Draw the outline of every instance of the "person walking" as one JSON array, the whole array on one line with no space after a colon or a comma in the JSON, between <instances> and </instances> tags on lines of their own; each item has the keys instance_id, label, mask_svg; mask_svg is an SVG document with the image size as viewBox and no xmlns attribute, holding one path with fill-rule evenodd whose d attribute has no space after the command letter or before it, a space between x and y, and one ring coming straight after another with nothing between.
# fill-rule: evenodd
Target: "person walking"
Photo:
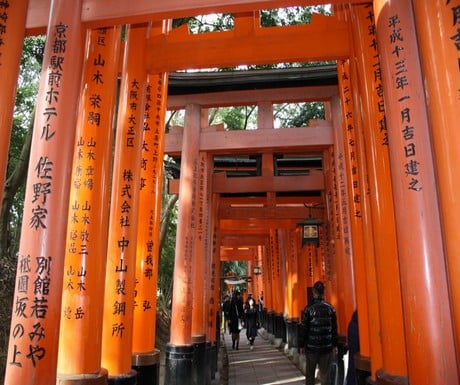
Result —
<instances>
[{"instance_id":1,"label":"person walking","mask_svg":"<svg viewBox=\"0 0 460 385\"><path fill-rule=\"evenodd\" d=\"M233 294L230 306L230 312L229 314L230 318L229 329L232 336L232 349L238 350L239 348L240 332L242 328L242 324L244 316L243 301L242 303L240 292L236 290Z\"/></svg>"},{"instance_id":2,"label":"person walking","mask_svg":"<svg viewBox=\"0 0 460 385\"><path fill-rule=\"evenodd\" d=\"M354 362L354 358L356 354L360 352L359 340L359 336L358 317L357 310L355 310L352 315L351 319L348 326L347 333L348 355L348 366L346 380L345 385L356 385L356 379Z\"/></svg>"},{"instance_id":3,"label":"person walking","mask_svg":"<svg viewBox=\"0 0 460 385\"><path fill-rule=\"evenodd\" d=\"M224 321L223 329L225 334L229 328L230 318L230 313L231 303L230 296L226 294L224 297L224 300L222 306L222 310Z\"/></svg>"},{"instance_id":4,"label":"person walking","mask_svg":"<svg viewBox=\"0 0 460 385\"><path fill-rule=\"evenodd\" d=\"M255 337L256 337L258 333L259 321L259 316L258 307L252 295L253 294L249 294L244 309L245 319L246 335L250 346L250 350L253 350L254 346Z\"/></svg>"},{"instance_id":5,"label":"person walking","mask_svg":"<svg viewBox=\"0 0 460 385\"><path fill-rule=\"evenodd\" d=\"M317 281L313 287L313 298L312 303L306 306L302 314L302 331L304 339L304 348L306 356L306 385L315 385L315 374L317 365L319 369L319 377L321 385L332 385L331 367L334 359L337 353L337 323L336 312L333 306L324 300L324 285L321 281Z\"/></svg>"}]
</instances>

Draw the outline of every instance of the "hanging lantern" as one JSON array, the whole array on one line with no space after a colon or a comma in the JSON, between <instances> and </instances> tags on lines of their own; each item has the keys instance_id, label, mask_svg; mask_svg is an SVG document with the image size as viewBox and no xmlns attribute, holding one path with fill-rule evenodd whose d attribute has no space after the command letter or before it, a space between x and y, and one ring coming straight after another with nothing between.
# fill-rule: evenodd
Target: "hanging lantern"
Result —
<instances>
[{"instance_id":1,"label":"hanging lantern","mask_svg":"<svg viewBox=\"0 0 460 385\"><path fill-rule=\"evenodd\" d=\"M253 271L254 275L260 275L261 273L261 266L257 266L257 265L253 267Z\"/></svg>"},{"instance_id":2,"label":"hanging lantern","mask_svg":"<svg viewBox=\"0 0 460 385\"><path fill-rule=\"evenodd\" d=\"M307 244L313 244L317 247L319 247L320 235L320 226L324 223L319 220L312 217L311 212L311 207L309 207L309 217L302 221L296 224L301 227L302 247Z\"/></svg>"}]
</instances>

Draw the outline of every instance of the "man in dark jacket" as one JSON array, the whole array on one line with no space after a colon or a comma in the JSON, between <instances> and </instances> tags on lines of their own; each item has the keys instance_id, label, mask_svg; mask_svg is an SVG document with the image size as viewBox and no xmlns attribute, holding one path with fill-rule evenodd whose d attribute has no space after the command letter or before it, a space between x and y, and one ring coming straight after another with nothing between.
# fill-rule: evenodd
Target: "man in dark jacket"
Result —
<instances>
[{"instance_id":1,"label":"man in dark jacket","mask_svg":"<svg viewBox=\"0 0 460 385\"><path fill-rule=\"evenodd\" d=\"M333 306L324 300L324 284L318 280L313 287L313 301L304 310L302 316L302 322L304 341L304 345L306 356L306 385L315 385L315 373L317 364L319 368L319 377L321 385L331 385L331 379L330 370L334 356L337 352L337 325L336 312Z\"/></svg>"}]
</instances>

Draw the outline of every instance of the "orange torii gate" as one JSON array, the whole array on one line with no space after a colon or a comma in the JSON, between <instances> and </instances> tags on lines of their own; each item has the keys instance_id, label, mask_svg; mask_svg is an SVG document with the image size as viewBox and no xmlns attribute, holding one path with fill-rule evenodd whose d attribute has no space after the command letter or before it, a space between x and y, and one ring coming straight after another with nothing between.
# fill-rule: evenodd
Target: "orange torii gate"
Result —
<instances>
[{"instance_id":1,"label":"orange torii gate","mask_svg":"<svg viewBox=\"0 0 460 385\"><path fill-rule=\"evenodd\" d=\"M459 109L460 1L388 0L361 1L321 0L158 1L94 0L8 0L1 3L0 73L5 80L0 118L3 144L0 149L0 182L4 183L15 89L18 70L20 42L26 34L47 33L26 190L5 384L156 384L158 355L152 339L155 334L150 290L155 290L161 185L161 160L163 152L179 155L182 161L180 183L169 187L180 194L171 336L166 353L166 380L167 384L208 383L210 371L196 367L208 348L217 355L218 274L219 252L232 234L258 250L251 264L260 263L262 274L256 281L264 295L266 309L279 321L294 322L307 299L305 290L317 279L325 279L331 301L337 308L342 335L355 306L359 314L361 349L356 361L359 369L369 373L366 384L459 384L460 330L460 294L457 228L460 208L456 195L459 138L457 118ZM289 89L279 92L231 92L167 97L167 74L176 70L256 64L337 60L338 86ZM305 201L285 202L277 193L311 189L320 190L321 218L325 224L319 247L301 247L296 229ZM274 130L272 112L274 102L324 100L328 120L308 128ZM259 108L258 129L253 132L224 132L207 127L207 107L256 103ZM267 8L332 4L333 16L314 15L311 24L264 28L259 25L259 11ZM247 154L253 152L261 154L262 174L244 181L213 174L212 154ZM315 152L323 158L322 170L304 178L284 179L273 174L274 153L281 150L287 153ZM235 14L234 30L193 36L184 28L161 28L167 19L222 12ZM261 208L244 208L246 216L224 195L245 192L265 194ZM185 128L162 136L166 108L186 108ZM155 96L154 124L148 115L150 88ZM112 139L112 116L118 104L117 135ZM122 78L120 101L116 102L116 77ZM255 245L242 234L264 236ZM120 42L120 25L126 25L124 42ZM202 288L202 297L193 293L193 285ZM147 206L143 186L152 193ZM296 284L300 303L294 304ZM154 126L158 135L146 135ZM115 153L109 158L113 139ZM151 340L145 345L142 332ZM111 189L110 205L105 203Z\"/></svg>"}]
</instances>

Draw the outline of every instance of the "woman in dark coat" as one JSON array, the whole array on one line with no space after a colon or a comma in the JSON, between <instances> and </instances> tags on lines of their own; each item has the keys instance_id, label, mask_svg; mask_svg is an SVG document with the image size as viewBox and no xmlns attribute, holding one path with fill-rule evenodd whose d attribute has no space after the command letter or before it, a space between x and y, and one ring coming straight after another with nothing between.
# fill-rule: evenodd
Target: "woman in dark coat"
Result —
<instances>
[{"instance_id":1,"label":"woman in dark coat","mask_svg":"<svg viewBox=\"0 0 460 385\"><path fill-rule=\"evenodd\" d=\"M358 320L357 311L355 310L349 323L347 333L348 355L348 369L346 379L346 385L356 385L355 373L354 358L355 354L360 351L359 342L359 335Z\"/></svg>"},{"instance_id":2,"label":"woman in dark coat","mask_svg":"<svg viewBox=\"0 0 460 385\"><path fill-rule=\"evenodd\" d=\"M258 307L254 299L250 293L246 302L244 312L245 310L245 317L246 335L248 339L250 346L251 351L254 346L254 340L258 333L259 320Z\"/></svg>"},{"instance_id":3,"label":"woman in dark coat","mask_svg":"<svg viewBox=\"0 0 460 385\"><path fill-rule=\"evenodd\" d=\"M243 303L240 296L240 294L237 290L233 295L230 306L229 317L230 318L229 329L232 336L232 349L239 350L239 341L240 337L239 334L241 330L241 325L243 321L244 315Z\"/></svg>"}]
</instances>

